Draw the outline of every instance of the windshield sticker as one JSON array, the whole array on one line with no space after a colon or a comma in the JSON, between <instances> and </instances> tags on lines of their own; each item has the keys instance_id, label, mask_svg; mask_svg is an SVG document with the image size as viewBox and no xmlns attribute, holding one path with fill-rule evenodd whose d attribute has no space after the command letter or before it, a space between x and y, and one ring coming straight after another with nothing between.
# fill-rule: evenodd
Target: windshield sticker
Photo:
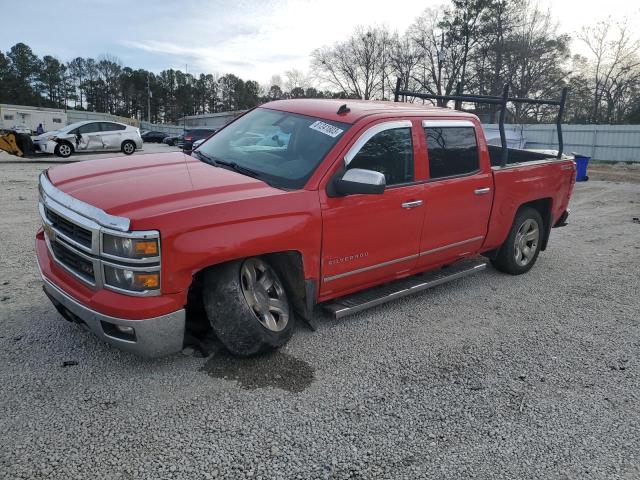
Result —
<instances>
[{"instance_id":1,"label":"windshield sticker","mask_svg":"<svg viewBox=\"0 0 640 480\"><path fill-rule=\"evenodd\" d=\"M313 129L326 135L330 136L334 138L341 134L344 130L334 126L321 121L316 121L310 125L309 124L309 128Z\"/></svg>"}]
</instances>

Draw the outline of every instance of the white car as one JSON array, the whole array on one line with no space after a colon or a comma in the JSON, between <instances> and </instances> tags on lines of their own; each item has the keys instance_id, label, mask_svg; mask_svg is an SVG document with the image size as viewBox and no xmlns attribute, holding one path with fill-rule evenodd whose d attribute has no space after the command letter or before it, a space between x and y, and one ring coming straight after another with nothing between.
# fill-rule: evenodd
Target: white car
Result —
<instances>
[{"instance_id":1,"label":"white car","mask_svg":"<svg viewBox=\"0 0 640 480\"><path fill-rule=\"evenodd\" d=\"M18 124L20 125L15 125L9 130L13 130L17 133L21 133L29 135L31 135L32 132L30 128L24 124Z\"/></svg>"},{"instance_id":2,"label":"white car","mask_svg":"<svg viewBox=\"0 0 640 480\"><path fill-rule=\"evenodd\" d=\"M139 129L125 124L108 121L84 121L68 125L58 130L47 132L32 139L36 150L45 153L52 153L63 158L67 158L75 152L88 152L115 151L119 150L128 155L134 153L136 149L141 149L143 144Z\"/></svg>"}]
</instances>

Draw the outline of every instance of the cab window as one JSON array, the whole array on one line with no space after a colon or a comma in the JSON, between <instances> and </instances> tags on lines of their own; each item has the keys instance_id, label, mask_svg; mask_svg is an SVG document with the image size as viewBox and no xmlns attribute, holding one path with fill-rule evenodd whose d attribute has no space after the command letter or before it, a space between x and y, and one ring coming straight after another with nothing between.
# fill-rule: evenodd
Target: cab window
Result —
<instances>
[{"instance_id":1,"label":"cab window","mask_svg":"<svg viewBox=\"0 0 640 480\"><path fill-rule=\"evenodd\" d=\"M430 178L435 179L467 174L479 171L479 160L475 129L471 127L426 127L425 132L428 150Z\"/></svg>"},{"instance_id":2,"label":"cab window","mask_svg":"<svg viewBox=\"0 0 640 480\"><path fill-rule=\"evenodd\" d=\"M413 146L410 127L385 130L378 133L371 138L367 142L354 157L346 168L351 169L356 168L376 171L385 175L386 186L408 183L414 181L414 171Z\"/></svg>"}]
</instances>

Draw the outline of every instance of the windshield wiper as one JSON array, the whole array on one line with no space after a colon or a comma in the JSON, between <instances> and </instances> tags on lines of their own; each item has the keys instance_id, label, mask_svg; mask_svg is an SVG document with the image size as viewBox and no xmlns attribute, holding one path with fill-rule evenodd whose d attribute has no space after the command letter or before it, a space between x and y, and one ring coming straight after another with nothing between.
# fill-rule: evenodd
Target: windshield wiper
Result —
<instances>
[{"instance_id":1,"label":"windshield wiper","mask_svg":"<svg viewBox=\"0 0 640 480\"><path fill-rule=\"evenodd\" d=\"M218 160L213 157L206 154L198 150L195 150L191 152L192 157L194 155L201 160L214 166L218 166Z\"/></svg>"},{"instance_id":2,"label":"windshield wiper","mask_svg":"<svg viewBox=\"0 0 640 480\"><path fill-rule=\"evenodd\" d=\"M261 178L261 174L258 172L253 170L246 167L241 166L234 162L228 162L220 159L216 157L211 156L204 153L199 150L195 150L190 154L194 155L202 161L217 167L231 169L239 173L255 178L260 179L264 181L269 184L270 183Z\"/></svg>"},{"instance_id":3,"label":"windshield wiper","mask_svg":"<svg viewBox=\"0 0 640 480\"><path fill-rule=\"evenodd\" d=\"M216 164L219 165L230 168L239 173L256 178L260 178L261 176L259 172L253 170L246 167L241 166L234 162L229 162L219 159L215 159Z\"/></svg>"}]
</instances>

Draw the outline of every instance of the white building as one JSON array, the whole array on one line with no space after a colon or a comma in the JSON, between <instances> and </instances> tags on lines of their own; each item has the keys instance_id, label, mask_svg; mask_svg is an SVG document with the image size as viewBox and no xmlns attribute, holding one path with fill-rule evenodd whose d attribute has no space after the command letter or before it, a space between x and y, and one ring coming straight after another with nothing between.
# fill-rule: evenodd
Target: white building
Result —
<instances>
[{"instance_id":1,"label":"white building","mask_svg":"<svg viewBox=\"0 0 640 480\"><path fill-rule=\"evenodd\" d=\"M0 129L11 129L24 126L35 133L39 124L42 124L44 131L48 131L55 130L67 124L67 115L65 110L40 107L23 106L6 104L0 104Z\"/></svg>"}]
</instances>

